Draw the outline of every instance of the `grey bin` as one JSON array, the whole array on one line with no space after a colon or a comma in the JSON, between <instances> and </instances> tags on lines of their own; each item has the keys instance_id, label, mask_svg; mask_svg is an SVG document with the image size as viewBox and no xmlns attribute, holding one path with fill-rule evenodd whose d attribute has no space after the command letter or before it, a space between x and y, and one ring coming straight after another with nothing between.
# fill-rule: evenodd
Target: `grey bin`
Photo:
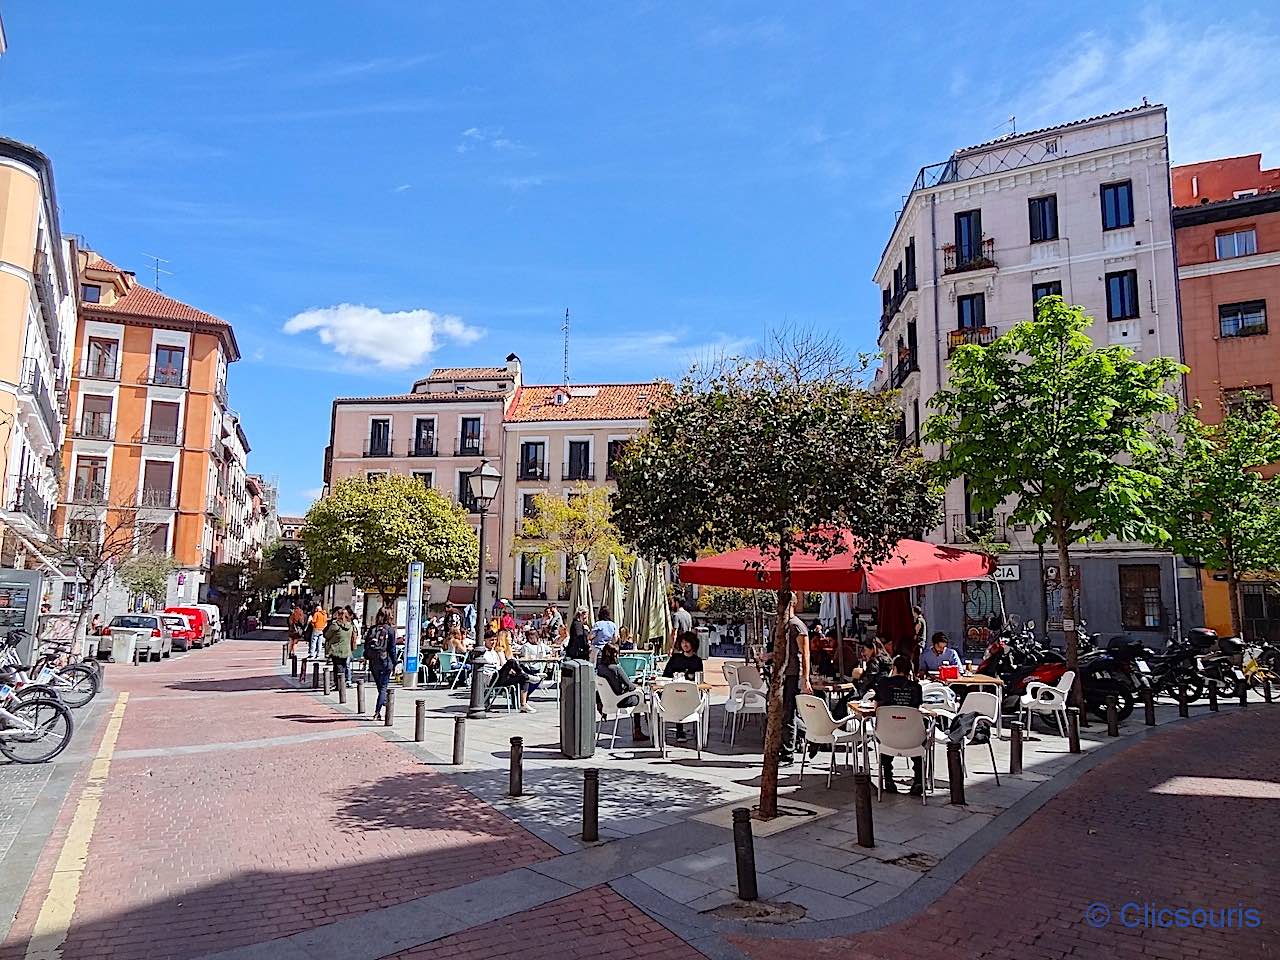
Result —
<instances>
[{"instance_id":1,"label":"grey bin","mask_svg":"<svg viewBox=\"0 0 1280 960\"><path fill-rule=\"evenodd\" d=\"M560 750L564 756L572 759L587 758L594 756L597 726L596 721L596 696L593 664L585 660L565 660L562 666L560 680Z\"/></svg>"}]
</instances>

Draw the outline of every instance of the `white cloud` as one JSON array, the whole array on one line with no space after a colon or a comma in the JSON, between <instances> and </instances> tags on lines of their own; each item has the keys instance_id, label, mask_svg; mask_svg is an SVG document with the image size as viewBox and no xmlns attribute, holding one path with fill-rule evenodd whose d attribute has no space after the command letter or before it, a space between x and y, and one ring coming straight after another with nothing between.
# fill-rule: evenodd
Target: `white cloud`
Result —
<instances>
[{"instance_id":1,"label":"white cloud","mask_svg":"<svg viewBox=\"0 0 1280 960\"><path fill-rule=\"evenodd\" d=\"M1129 34L1109 29L1106 34L1084 33L1063 47L1079 51L1033 87L1011 98L1020 129L1028 129L1138 105L1144 96L1168 107L1171 159L1176 164L1263 151L1265 163L1274 164L1280 152L1280 113L1249 93L1280 87L1280 36L1246 17L1212 22L1202 12L1196 22L1169 20L1150 15L1138 22ZM1248 76L1247 86L1241 87L1241 76Z\"/></svg>"},{"instance_id":2,"label":"white cloud","mask_svg":"<svg viewBox=\"0 0 1280 960\"><path fill-rule=\"evenodd\" d=\"M486 149L497 152L525 154L529 152L523 143L505 135L502 128L486 128L473 126L462 131L459 142L455 148L457 153L462 154L481 149Z\"/></svg>"},{"instance_id":3,"label":"white cloud","mask_svg":"<svg viewBox=\"0 0 1280 960\"><path fill-rule=\"evenodd\" d=\"M760 45L770 45L784 39L788 33L781 19L762 17L740 23L723 23L715 24L703 31L700 38L702 43L707 46L731 48Z\"/></svg>"},{"instance_id":4,"label":"white cloud","mask_svg":"<svg viewBox=\"0 0 1280 960\"><path fill-rule=\"evenodd\" d=\"M543 176L529 175L527 176L508 176L499 178L498 182L512 192L517 193L523 192L531 188L543 185L547 181Z\"/></svg>"},{"instance_id":5,"label":"white cloud","mask_svg":"<svg viewBox=\"0 0 1280 960\"><path fill-rule=\"evenodd\" d=\"M405 192L411 189L413 185L408 183L397 185L392 192L399 193Z\"/></svg>"},{"instance_id":6,"label":"white cloud","mask_svg":"<svg viewBox=\"0 0 1280 960\"><path fill-rule=\"evenodd\" d=\"M417 366L444 341L462 344L474 343L482 333L453 315L439 314L428 309L388 312L369 306L344 303L305 311L290 318L283 326L284 333L293 335L313 330L320 341L340 356L353 360L367 360L384 369L399 370Z\"/></svg>"}]
</instances>

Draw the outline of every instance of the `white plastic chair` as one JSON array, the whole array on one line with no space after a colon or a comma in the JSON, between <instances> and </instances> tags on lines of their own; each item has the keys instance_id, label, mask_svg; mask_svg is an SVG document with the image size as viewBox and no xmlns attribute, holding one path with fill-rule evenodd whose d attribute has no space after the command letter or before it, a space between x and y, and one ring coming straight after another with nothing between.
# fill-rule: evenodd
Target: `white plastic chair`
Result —
<instances>
[{"instance_id":1,"label":"white plastic chair","mask_svg":"<svg viewBox=\"0 0 1280 960\"><path fill-rule=\"evenodd\" d=\"M613 733L610 747L611 751L616 744L619 723L622 718L635 716L644 706L644 696L642 691L638 689L615 695L612 688L604 677L595 676L596 691L600 702L600 714L597 725L602 721L606 722L612 718L614 722ZM621 701L630 701L625 706Z\"/></svg>"},{"instance_id":2,"label":"white plastic chair","mask_svg":"<svg viewBox=\"0 0 1280 960\"><path fill-rule=\"evenodd\" d=\"M767 693L767 686L758 667L752 663L737 664L738 682L754 689Z\"/></svg>"},{"instance_id":3,"label":"white plastic chair","mask_svg":"<svg viewBox=\"0 0 1280 960\"><path fill-rule=\"evenodd\" d=\"M881 756L923 758L924 774L924 784L930 788L932 784L932 731L921 711L914 707L880 706L876 711L874 736ZM882 792L884 783L884 765L879 763L878 790ZM921 794L923 804L927 789Z\"/></svg>"},{"instance_id":4,"label":"white plastic chair","mask_svg":"<svg viewBox=\"0 0 1280 960\"><path fill-rule=\"evenodd\" d=\"M1068 699L1074 682L1075 672L1067 670L1054 686L1034 681L1030 683L1020 701L1021 707L1026 716L1027 732L1031 731L1032 714L1053 715L1057 724L1061 736L1066 737L1067 716L1066 714Z\"/></svg>"},{"instance_id":5,"label":"white plastic chair","mask_svg":"<svg viewBox=\"0 0 1280 960\"><path fill-rule=\"evenodd\" d=\"M935 681L928 681L921 684L923 703L927 706L940 707L946 711L953 712L957 709L958 699L954 691L946 684Z\"/></svg>"},{"instance_id":6,"label":"white plastic chair","mask_svg":"<svg viewBox=\"0 0 1280 960\"><path fill-rule=\"evenodd\" d=\"M835 766L837 748L842 745L846 747L846 766L849 766L850 753L860 737L858 731L848 729L849 725L858 723L858 718L852 715L841 721L837 721L832 717L826 702L820 697L799 693L796 698L797 714L804 732L804 740L800 774L802 784L808 753L808 744L825 745L831 747L831 757L827 777L827 787L830 788Z\"/></svg>"},{"instance_id":7,"label":"white plastic chair","mask_svg":"<svg viewBox=\"0 0 1280 960\"><path fill-rule=\"evenodd\" d=\"M729 742L732 747L736 738L736 731L739 725L748 716L767 716L767 696L764 691L739 683L731 686L729 696L724 705L725 719L722 729L722 741L724 740L725 728L729 728ZM729 674L726 669L726 679Z\"/></svg>"},{"instance_id":8,"label":"white plastic chair","mask_svg":"<svg viewBox=\"0 0 1280 960\"><path fill-rule=\"evenodd\" d=\"M979 730L985 727L987 731L987 743L997 786L1000 782L997 762L994 754L993 737L998 732L999 724L1000 699L994 694L986 691L972 691L965 698L960 708L960 714L976 713L978 715L972 729L962 742L961 758L962 762L962 770L966 768L964 748L972 744Z\"/></svg>"},{"instance_id":9,"label":"white plastic chair","mask_svg":"<svg viewBox=\"0 0 1280 960\"><path fill-rule=\"evenodd\" d=\"M703 721L703 698L696 682L683 680L672 680L659 687L654 705L658 728L655 733L659 738L663 758L667 756L665 725L669 723L692 724L695 728L695 742L698 756L701 760L701 750L705 740L705 727Z\"/></svg>"}]
</instances>

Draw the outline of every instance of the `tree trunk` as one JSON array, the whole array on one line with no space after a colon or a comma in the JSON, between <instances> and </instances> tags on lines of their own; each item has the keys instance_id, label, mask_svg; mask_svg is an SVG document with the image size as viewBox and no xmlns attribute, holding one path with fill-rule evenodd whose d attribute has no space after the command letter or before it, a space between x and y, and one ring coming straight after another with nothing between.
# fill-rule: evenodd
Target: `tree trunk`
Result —
<instances>
[{"instance_id":1,"label":"tree trunk","mask_svg":"<svg viewBox=\"0 0 1280 960\"><path fill-rule=\"evenodd\" d=\"M1233 560L1228 559L1226 572L1228 579L1230 626L1233 635L1243 637L1242 606L1240 592L1240 585Z\"/></svg>"},{"instance_id":2,"label":"tree trunk","mask_svg":"<svg viewBox=\"0 0 1280 960\"><path fill-rule=\"evenodd\" d=\"M1062 600L1064 628L1065 651L1067 662L1067 669L1074 672L1073 697L1075 703L1083 712L1085 708L1082 681L1078 667L1078 640L1076 616L1076 599L1074 587L1070 574L1070 561L1069 546L1064 529L1059 526L1054 532L1058 553L1060 583L1062 587Z\"/></svg>"},{"instance_id":3,"label":"tree trunk","mask_svg":"<svg viewBox=\"0 0 1280 960\"><path fill-rule=\"evenodd\" d=\"M784 716L782 692L784 667L788 651L786 635L789 603L782 598L791 590L790 553L784 549L780 553L780 586L776 608L777 614L774 632L774 646L768 700L766 729L758 811L760 819L769 820L777 815L777 785Z\"/></svg>"}]
</instances>

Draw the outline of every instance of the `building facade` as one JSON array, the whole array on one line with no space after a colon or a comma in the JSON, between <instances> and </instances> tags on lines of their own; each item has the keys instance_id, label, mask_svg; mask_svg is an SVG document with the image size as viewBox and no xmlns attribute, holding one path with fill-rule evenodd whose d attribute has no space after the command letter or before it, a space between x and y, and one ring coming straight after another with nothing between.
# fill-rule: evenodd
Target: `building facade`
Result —
<instances>
[{"instance_id":1,"label":"building facade","mask_svg":"<svg viewBox=\"0 0 1280 960\"><path fill-rule=\"evenodd\" d=\"M932 397L947 380L949 354L962 343L986 344L1032 314L1036 299L1058 293L1096 318L1090 334L1097 343L1126 345L1141 359L1181 356L1172 227L1165 109L1145 106L1003 138L954 152L945 162L922 168L900 213L875 275L882 299L879 343L884 359L874 385L900 390L904 441L916 443ZM1108 542L1073 546L1071 575L1079 584L1080 615L1092 631L1133 633L1158 645L1177 630L1199 623L1200 600L1197 574L1168 554L1143 545ZM971 508L964 482L956 481L946 490L945 525L930 535L934 541L964 545L979 528L1010 546L1000 561L1005 609L1061 629L1061 578L1052 549L1046 563L1032 541L1033 531L1007 523L1001 510L983 517ZM945 585L928 589L925 602L929 624L977 647L992 601L990 586ZM925 444L923 454L935 458L940 451Z\"/></svg>"},{"instance_id":2,"label":"building facade","mask_svg":"<svg viewBox=\"0 0 1280 960\"><path fill-rule=\"evenodd\" d=\"M1280 382L1280 334L1270 333L1271 313L1280 307L1280 169L1262 169L1260 154L1177 166L1173 170L1174 213L1185 358L1190 371L1187 377L1188 398L1200 402L1200 417L1209 423L1220 422L1226 408L1246 390L1273 401ZM1242 625L1245 636L1275 639L1280 636L1280 605L1273 578L1257 578L1241 584ZM1206 625L1224 634L1231 633L1228 585L1215 570L1202 570Z\"/></svg>"},{"instance_id":3,"label":"building facade","mask_svg":"<svg viewBox=\"0 0 1280 960\"><path fill-rule=\"evenodd\" d=\"M46 543L54 536L53 513L63 489L59 457L67 411L72 345L76 323L76 271L74 243L61 235L52 167L47 157L35 148L0 137L0 453L4 468L0 504L0 567L41 568L50 579L62 576Z\"/></svg>"},{"instance_id":4,"label":"building facade","mask_svg":"<svg viewBox=\"0 0 1280 960\"><path fill-rule=\"evenodd\" d=\"M68 480L59 517L65 537L100 536L101 525L131 514L146 525L150 549L171 554L179 568L170 578L167 602L192 602L207 596L208 573L218 559L218 544L225 534L231 496L224 443L236 420L228 408L227 377L229 365L240 357L232 328L226 321L139 284L132 272L120 269L91 251L80 251L80 321L76 331L70 399L70 426L62 453L62 469Z\"/></svg>"}]
</instances>

